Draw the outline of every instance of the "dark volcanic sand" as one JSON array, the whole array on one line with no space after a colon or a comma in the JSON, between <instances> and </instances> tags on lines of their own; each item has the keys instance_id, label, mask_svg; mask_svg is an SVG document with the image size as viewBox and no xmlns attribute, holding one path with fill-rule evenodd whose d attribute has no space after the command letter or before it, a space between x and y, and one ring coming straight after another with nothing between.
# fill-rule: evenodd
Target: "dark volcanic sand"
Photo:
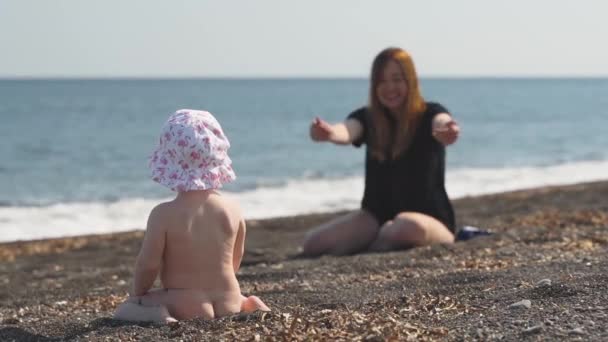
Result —
<instances>
[{"instance_id":1,"label":"dark volcanic sand","mask_svg":"<svg viewBox=\"0 0 608 342\"><path fill-rule=\"evenodd\" d=\"M447 246L432 246L398 252L312 259L293 259L304 232L313 226L338 214L309 215L248 222L246 254L238 276L244 293L258 295L274 310L270 313L231 316L212 321L192 320L169 325L137 324L115 321L110 318L115 306L125 298L142 233L138 232L27 242L0 244L0 341L111 340L325 340L561 340L608 341L608 181L578 185L537 189L455 200L458 223L489 229L497 234ZM531 307L513 308L509 305L528 299ZM544 279L550 279L550 284L537 284Z\"/></svg>"}]
</instances>

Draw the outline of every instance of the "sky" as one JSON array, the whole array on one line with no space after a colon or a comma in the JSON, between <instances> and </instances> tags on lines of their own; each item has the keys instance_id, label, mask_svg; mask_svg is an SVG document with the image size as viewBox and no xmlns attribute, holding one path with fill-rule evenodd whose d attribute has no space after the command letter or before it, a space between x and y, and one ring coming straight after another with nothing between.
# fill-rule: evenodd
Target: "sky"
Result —
<instances>
[{"instance_id":1,"label":"sky","mask_svg":"<svg viewBox=\"0 0 608 342\"><path fill-rule=\"evenodd\" d=\"M0 78L29 77L282 77L367 77L374 56L385 47L398 46L411 52L420 75L444 77L545 76L608 77L608 1L604 0L332 0L166 0L0 0Z\"/></svg>"}]
</instances>

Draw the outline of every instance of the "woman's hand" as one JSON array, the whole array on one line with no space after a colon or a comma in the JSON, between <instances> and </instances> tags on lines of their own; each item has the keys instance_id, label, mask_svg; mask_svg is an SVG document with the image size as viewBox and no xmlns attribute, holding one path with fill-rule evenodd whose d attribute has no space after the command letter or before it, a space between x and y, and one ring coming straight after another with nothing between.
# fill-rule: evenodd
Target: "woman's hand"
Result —
<instances>
[{"instance_id":1,"label":"woman's hand","mask_svg":"<svg viewBox=\"0 0 608 342\"><path fill-rule=\"evenodd\" d=\"M310 129L310 136L313 141L321 142L326 141L330 141L333 133L333 129L331 125L318 117L315 117L311 124Z\"/></svg>"},{"instance_id":2,"label":"woman's hand","mask_svg":"<svg viewBox=\"0 0 608 342\"><path fill-rule=\"evenodd\" d=\"M445 146L453 144L457 140L459 135L460 129L458 125L454 120L450 119L449 121L442 121L444 120L438 122L434 125L432 133L436 140L437 140Z\"/></svg>"}]
</instances>

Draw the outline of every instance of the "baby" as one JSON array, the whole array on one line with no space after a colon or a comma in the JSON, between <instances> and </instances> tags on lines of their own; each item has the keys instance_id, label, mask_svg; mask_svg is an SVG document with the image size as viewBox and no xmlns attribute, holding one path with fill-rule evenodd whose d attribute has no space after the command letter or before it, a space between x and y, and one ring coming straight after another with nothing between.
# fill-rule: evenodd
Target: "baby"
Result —
<instances>
[{"instance_id":1,"label":"baby","mask_svg":"<svg viewBox=\"0 0 608 342\"><path fill-rule=\"evenodd\" d=\"M199 317L210 319L243 311L270 310L257 296L243 297L236 276L244 252L245 224L237 204L221 196L216 189L236 178L227 153L230 145L219 124L209 112L184 109L172 114L163 128L158 148L154 152L149 163L152 173L153 180L177 192L176 198L170 202L158 204L150 213L142 246L136 262L133 285L129 298L117 308L113 318L124 320L168 322ZM150 290L159 272L163 289Z\"/></svg>"}]
</instances>

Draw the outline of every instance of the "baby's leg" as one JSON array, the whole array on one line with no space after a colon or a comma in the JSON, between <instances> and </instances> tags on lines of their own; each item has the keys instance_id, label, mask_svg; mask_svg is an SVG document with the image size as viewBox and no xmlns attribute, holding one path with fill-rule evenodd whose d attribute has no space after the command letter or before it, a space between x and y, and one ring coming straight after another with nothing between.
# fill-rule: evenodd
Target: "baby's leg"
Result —
<instances>
[{"instance_id":1,"label":"baby's leg","mask_svg":"<svg viewBox=\"0 0 608 342\"><path fill-rule=\"evenodd\" d=\"M114 314L114 319L129 321L150 322L156 322L165 323L176 322L177 320L172 317L165 306L146 306L136 303L130 301L126 301L118 307Z\"/></svg>"},{"instance_id":2,"label":"baby's leg","mask_svg":"<svg viewBox=\"0 0 608 342\"><path fill-rule=\"evenodd\" d=\"M154 290L141 297L130 297L122 304L118 307L114 315L115 320L116 319L131 321L149 321L165 323L174 322L177 320L172 317L165 305L167 298L166 290L162 290Z\"/></svg>"},{"instance_id":3,"label":"baby's leg","mask_svg":"<svg viewBox=\"0 0 608 342\"><path fill-rule=\"evenodd\" d=\"M250 313L258 310L263 311L271 311L269 307L264 304L261 300L261 299L256 296L248 296L250 297L241 296L242 298L241 307L241 311L246 313Z\"/></svg>"}]
</instances>

